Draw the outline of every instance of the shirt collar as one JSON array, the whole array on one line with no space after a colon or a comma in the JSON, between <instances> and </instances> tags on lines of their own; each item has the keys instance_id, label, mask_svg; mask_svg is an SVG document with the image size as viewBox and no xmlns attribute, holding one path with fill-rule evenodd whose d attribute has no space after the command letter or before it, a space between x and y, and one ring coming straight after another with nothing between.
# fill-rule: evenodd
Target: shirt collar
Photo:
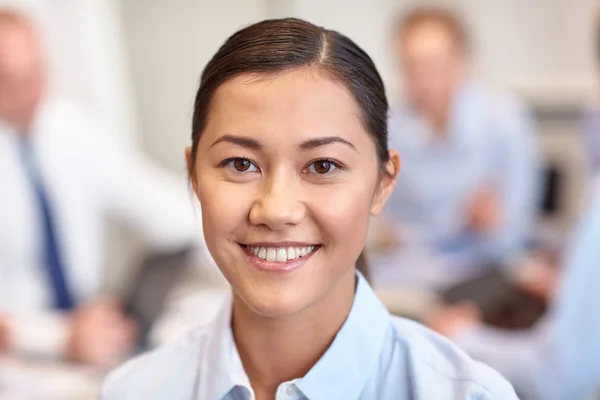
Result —
<instances>
[{"instance_id":1,"label":"shirt collar","mask_svg":"<svg viewBox=\"0 0 600 400\"><path fill-rule=\"evenodd\" d=\"M202 372L202 376L206 377L206 381L201 382L202 385L211 385L211 389L209 398L219 399L223 398L238 386L250 390L251 386L248 378L246 374L234 341L231 326L232 307L233 301L230 293L217 317L211 326L208 335L208 345L206 349L206 357L201 364Z\"/></svg>"},{"instance_id":2,"label":"shirt collar","mask_svg":"<svg viewBox=\"0 0 600 400\"><path fill-rule=\"evenodd\" d=\"M357 272L357 285L355 297L350 313L327 351L305 376L295 382L299 390L310 400L327 400L335 398L352 399L358 398L380 355L390 324L389 314L360 272ZM221 399L237 387L242 387L251 390L250 382L245 372L238 352L234 342L231 327L232 300L230 296L209 331L206 357L201 364L203 368L210 368L209 374L203 373L208 379L200 384L213 384L210 398Z\"/></svg>"},{"instance_id":3,"label":"shirt collar","mask_svg":"<svg viewBox=\"0 0 600 400\"><path fill-rule=\"evenodd\" d=\"M348 399L357 399L377 362L383 347L386 336L390 327L390 317L388 311L379 300L363 276L357 271L358 280L354 302L348 317L329 348L313 368L296 384L302 393L311 400Z\"/></svg>"}]
</instances>

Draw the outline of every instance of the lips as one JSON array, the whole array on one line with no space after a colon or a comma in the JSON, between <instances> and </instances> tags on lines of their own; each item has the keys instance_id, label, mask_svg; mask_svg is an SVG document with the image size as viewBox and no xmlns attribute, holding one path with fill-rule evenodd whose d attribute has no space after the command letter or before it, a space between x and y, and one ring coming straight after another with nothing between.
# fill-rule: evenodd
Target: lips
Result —
<instances>
[{"instance_id":1,"label":"lips","mask_svg":"<svg viewBox=\"0 0 600 400\"><path fill-rule=\"evenodd\" d=\"M264 260L274 262L284 262L307 256L317 248L315 245L305 246L272 247L268 246L250 246L246 246L248 251L257 257Z\"/></svg>"},{"instance_id":2,"label":"lips","mask_svg":"<svg viewBox=\"0 0 600 400\"><path fill-rule=\"evenodd\" d=\"M246 245L238 243L244 252L248 257L251 265L260 270L271 272L287 272L295 270L299 268L306 263L311 256L320 249L321 245L309 245L298 243L280 243L274 244L265 243Z\"/></svg>"}]
</instances>

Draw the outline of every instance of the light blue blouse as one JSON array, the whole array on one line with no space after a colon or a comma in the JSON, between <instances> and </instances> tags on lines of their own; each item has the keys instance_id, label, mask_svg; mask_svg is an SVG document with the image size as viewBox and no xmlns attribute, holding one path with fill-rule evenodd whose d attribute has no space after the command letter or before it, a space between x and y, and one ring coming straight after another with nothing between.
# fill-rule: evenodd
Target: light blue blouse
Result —
<instances>
[{"instance_id":1,"label":"light blue blouse","mask_svg":"<svg viewBox=\"0 0 600 400\"><path fill-rule=\"evenodd\" d=\"M413 322L390 316L362 276L358 274L357 290L351 312L328 350L306 376L280 384L275 400L296 400L300 399L321 400L404 400L413 399L434 400L457 399L485 400L494 399L511 400L517 398L511 386L495 371L471 359L448 340ZM249 400L255 397L234 342L230 325L232 307L230 298L214 322L207 326L196 329L180 340L128 362L110 375L103 388L102 399L112 400L159 399L178 400Z\"/></svg>"}]
</instances>

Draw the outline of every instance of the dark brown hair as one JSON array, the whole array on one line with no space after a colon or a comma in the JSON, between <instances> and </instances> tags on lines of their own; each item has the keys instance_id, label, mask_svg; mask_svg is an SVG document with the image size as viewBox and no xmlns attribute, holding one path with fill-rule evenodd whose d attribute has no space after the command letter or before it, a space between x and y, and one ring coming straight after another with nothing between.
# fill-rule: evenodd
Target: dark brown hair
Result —
<instances>
[{"instance_id":1,"label":"dark brown hair","mask_svg":"<svg viewBox=\"0 0 600 400\"><path fill-rule=\"evenodd\" d=\"M458 48L466 52L470 47L470 41L466 26L460 18L452 11L441 8L416 8L398 18L397 27L398 34L404 37L409 34L412 29L426 23L435 23L442 27L456 43Z\"/></svg>"},{"instance_id":2,"label":"dark brown hair","mask_svg":"<svg viewBox=\"0 0 600 400\"><path fill-rule=\"evenodd\" d=\"M347 37L335 31L325 29L299 19L287 18L263 21L249 26L233 34L221 47L206 66L202 74L199 88L196 96L192 127L192 141L191 166L195 164L198 143L208 120L212 97L219 86L238 75L252 73L273 74L286 70L303 67L312 68L325 73L348 88L359 106L361 122L374 139L379 160L383 165L389 158L387 143L387 121L388 105L383 82L373 62L365 52Z\"/></svg>"}]
</instances>

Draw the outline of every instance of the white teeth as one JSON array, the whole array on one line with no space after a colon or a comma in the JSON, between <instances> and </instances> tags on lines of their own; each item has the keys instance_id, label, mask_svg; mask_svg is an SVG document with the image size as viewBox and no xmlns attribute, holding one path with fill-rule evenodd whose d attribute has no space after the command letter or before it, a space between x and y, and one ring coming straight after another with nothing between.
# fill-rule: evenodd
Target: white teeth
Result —
<instances>
[{"instance_id":1,"label":"white teeth","mask_svg":"<svg viewBox=\"0 0 600 400\"><path fill-rule=\"evenodd\" d=\"M296 258L296 253L294 248L293 247L289 247L287 250L287 260L291 260L295 258Z\"/></svg>"},{"instance_id":2,"label":"white teeth","mask_svg":"<svg viewBox=\"0 0 600 400\"><path fill-rule=\"evenodd\" d=\"M285 248L280 248L278 249L277 250L277 256L276 260L279 262L283 262L287 261L287 252Z\"/></svg>"},{"instance_id":3,"label":"white teeth","mask_svg":"<svg viewBox=\"0 0 600 400\"><path fill-rule=\"evenodd\" d=\"M277 257L277 250L274 248L269 248L267 249L266 260L269 261L276 261Z\"/></svg>"},{"instance_id":4,"label":"white teeth","mask_svg":"<svg viewBox=\"0 0 600 400\"><path fill-rule=\"evenodd\" d=\"M262 259L273 262L284 262L306 256L315 250L317 246L297 247L280 248L270 247L260 247L248 246L249 252Z\"/></svg>"}]
</instances>

